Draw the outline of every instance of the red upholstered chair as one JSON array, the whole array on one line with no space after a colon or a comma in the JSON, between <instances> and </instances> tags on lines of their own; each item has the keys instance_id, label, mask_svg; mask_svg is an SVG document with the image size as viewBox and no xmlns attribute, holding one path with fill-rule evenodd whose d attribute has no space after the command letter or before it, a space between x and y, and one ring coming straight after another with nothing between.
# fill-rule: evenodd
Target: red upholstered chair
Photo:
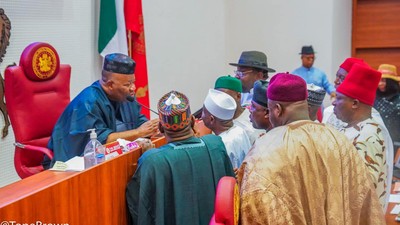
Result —
<instances>
[{"instance_id":1,"label":"red upholstered chair","mask_svg":"<svg viewBox=\"0 0 400 225\"><path fill-rule=\"evenodd\" d=\"M59 57L55 49L47 43L35 42L26 47L21 56L19 66L8 67L5 72L5 97L11 123L15 137L15 147L14 163L16 171L21 178L24 178L44 170L41 164L45 153L51 159L54 153L46 147L51 135L54 125L62 112L70 101L70 77L71 69L70 65L60 65Z\"/></svg>"},{"instance_id":2,"label":"red upholstered chair","mask_svg":"<svg viewBox=\"0 0 400 225\"><path fill-rule=\"evenodd\" d=\"M215 203L215 209L214 214L209 224L212 225L237 225L239 217L239 192L237 183L235 178L227 176L223 176L220 180L217 187Z\"/></svg>"}]
</instances>

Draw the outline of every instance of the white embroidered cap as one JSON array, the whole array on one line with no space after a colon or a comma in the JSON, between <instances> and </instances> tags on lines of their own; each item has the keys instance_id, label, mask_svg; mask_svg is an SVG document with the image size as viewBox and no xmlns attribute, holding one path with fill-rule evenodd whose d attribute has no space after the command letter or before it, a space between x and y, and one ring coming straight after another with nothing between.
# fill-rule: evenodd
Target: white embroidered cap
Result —
<instances>
[{"instance_id":1,"label":"white embroidered cap","mask_svg":"<svg viewBox=\"0 0 400 225\"><path fill-rule=\"evenodd\" d=\"M204 103L205 108L214 116L220 119L225 120L229 120L233 118L237 106L235 100L229 95L223 92L214 89L210 89Z\"/></svg>"}]
</instances>

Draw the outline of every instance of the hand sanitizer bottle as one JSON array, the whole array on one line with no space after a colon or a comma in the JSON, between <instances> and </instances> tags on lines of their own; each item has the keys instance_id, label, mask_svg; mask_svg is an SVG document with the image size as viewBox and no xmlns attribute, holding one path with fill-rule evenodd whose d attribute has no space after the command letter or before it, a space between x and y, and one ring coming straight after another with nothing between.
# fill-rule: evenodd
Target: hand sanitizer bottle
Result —
<instances>
[{"instance_id":1,"label":"hand sanitizer bottle","mask_svg":"<svg viewBox=\"0 0 400 225\"><path fill-rule=\"evenodd\" d=\"M97 135L95 131L95 129L89 129L86 131L90 131L90 140L86 146L84 150L84 159L85 169L89 168L104 161L105 157L105 149L103 145L97 140Z\"/></svg>"}]
</instances>

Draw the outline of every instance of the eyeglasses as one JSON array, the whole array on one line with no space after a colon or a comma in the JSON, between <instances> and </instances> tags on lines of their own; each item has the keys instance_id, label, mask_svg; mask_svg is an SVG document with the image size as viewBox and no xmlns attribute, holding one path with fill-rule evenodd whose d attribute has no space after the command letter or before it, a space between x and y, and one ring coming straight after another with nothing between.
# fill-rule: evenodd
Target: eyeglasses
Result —
<instances>
[{"instance_id":1,"label":"eyeglasses","mask_svg":"<svg viewBox=\"0 0 400 225\"><path fill-rule=\"evenodd\" d=\"M253 72L253 70L241 71L235 70L234 73L237 77L241 78L245 76L246 76L246 74Z\"/></svg>"},{"instance_id":2,"label":"eyeglasses","mask_svg":"<svg viewBox=\"0 0 400 225\"><path fill-rule=\"evenodd\" d=\"M334 82L335 85L338 86L342 83L343 83L344 80L346 76L340 75L336 75L336 78Z\"/></svg>"}]
</instances>

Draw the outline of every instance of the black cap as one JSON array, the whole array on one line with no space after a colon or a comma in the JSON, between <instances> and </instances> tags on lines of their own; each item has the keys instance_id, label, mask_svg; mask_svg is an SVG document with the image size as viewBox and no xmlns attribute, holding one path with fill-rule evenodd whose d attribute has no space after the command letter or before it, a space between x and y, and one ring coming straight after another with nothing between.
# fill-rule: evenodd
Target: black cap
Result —
<instances>
[{"instance_id":1,"label":"black cap","mask_svg":"<svg viewBox=\"0 0 400 225\"><path fill-rule=\"evenodd\" d=\"M238 63L229 63L229 65L235 66L239 66L255 68L261 69L270 72L277 72L273 69L268 67L267 61L267 57L263 52L255 51L243 51L238 61Z\"/></svg>"},{"instance_id":2,"label":"black cap","mask_svg":"<svg viewBox=\"0 0 400 225\"><path fill-rule=\"evenodd\" d=\"M258 104L262 106L266 107L268 106L267 91L268 86L269 82L264 80L259 80L254 83L253 94L252 100Z\"/></svg>"},{"instance_id":3,"label":"black cap","mask_svg":"<svg viewBox=\"0 0 400 225\"><path fill-rule=\"evenodd\" d=\"M105 56L103 67L103 70L114 73L127 74L133 74L135 69L136 64L129 56L119 53L113 53Z\"/></svg>"},{"instance_id":4,"label":"black cap","mask_svg":"<svg viewBox=\"0 0 400 225\"><path fill-rule=\"evenodd\" d=\"M315 54L315 53L312 46L311 45L309 46L303 46L301 52L298 54L304 55Z\"/></svg>"}]
</instances>

